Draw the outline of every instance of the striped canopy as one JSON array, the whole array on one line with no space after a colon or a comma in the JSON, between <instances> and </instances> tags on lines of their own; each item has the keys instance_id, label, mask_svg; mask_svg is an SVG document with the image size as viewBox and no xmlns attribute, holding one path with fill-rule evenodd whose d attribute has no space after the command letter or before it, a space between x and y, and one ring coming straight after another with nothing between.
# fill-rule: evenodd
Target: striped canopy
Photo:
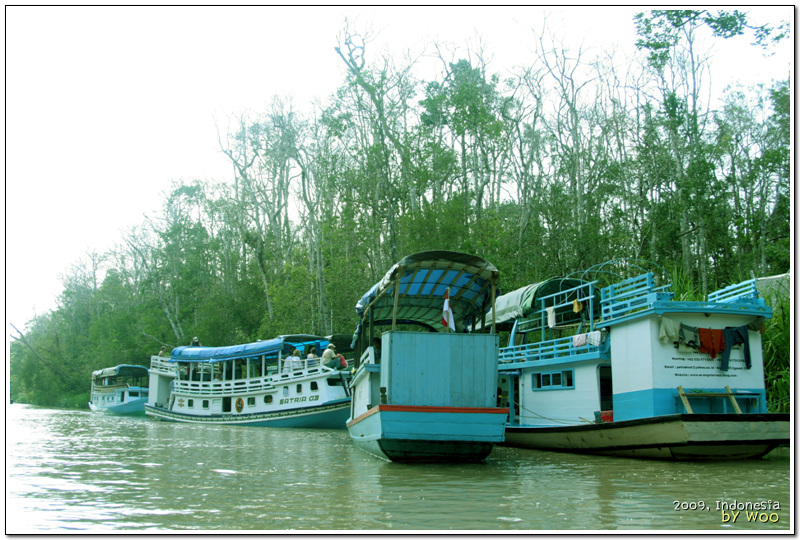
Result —
<instances>
[{"instance_id":1,"label":"striped canopy","mask_svg":"<svg viewBox=\"0 0 800 540\"><path fill-rule=\"evenodd\" d=\"M445 294L448 289L457 330L461 331L481 319L492 307L493 295L497 294L498 270L489 262L476 256L450 251L427 251L405 257L391 268L384 277L367 292L356 305L356 312L362 323L383 324L415 324L435 329L443 328L441 323Z\"/></svg>"}]
</instances>

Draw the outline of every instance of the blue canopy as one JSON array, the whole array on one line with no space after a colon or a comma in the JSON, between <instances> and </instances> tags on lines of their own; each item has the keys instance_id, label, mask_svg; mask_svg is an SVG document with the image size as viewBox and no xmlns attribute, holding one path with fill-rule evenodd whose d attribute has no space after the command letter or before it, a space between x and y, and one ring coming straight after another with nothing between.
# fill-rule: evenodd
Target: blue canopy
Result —
<instances>
[{"instance_id":1,"label":"blue canopy","mask_svg":"<svg viewBox=\"0 0 800 540\"><path fill-rule=\"evenodd\" d=\"M441 321L446 289L450 289L450 302L456 326L459 331L481 319L492 308L493 292L497 295L498 270L489 262L476 256L450 251L429 251L407 256L392 267L386 275L365 294L356 305L356 312L361 322L367 323L367 317L374 324L389 324L394 320L397 324L411 323L438 329L442 328ZM395 284L399 288L395 296Z\"/></svg>"},{"instance_id":2,"label":"blue canopy","mask_svg":"<svg viewBox=\"0 0 800 540\"><path fill-rule=\"evenodd\" d=\"M299 348L302 352L306 345L315 346L320 350L330 342L325 338L311 335L289 335L279 337L269 340L252 343L219 347L180 346L172 350L170 362L194 362L207 363L218 362L235 359L243 359L263 356L276 356L280 353L288 353L294 348Z\"/></svg>"}]
</instances>

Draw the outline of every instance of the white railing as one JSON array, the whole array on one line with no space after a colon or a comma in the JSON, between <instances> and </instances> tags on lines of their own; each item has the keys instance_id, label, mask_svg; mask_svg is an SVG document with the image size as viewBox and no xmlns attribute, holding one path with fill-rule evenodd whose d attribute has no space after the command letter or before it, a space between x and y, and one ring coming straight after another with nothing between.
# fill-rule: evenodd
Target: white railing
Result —
<instances>
[{"instance_id":1,"label":"white railing","mask_svg":"<svg viewBox=\"0 0 800 540\"><path fill-rule=\"evenodd\" d=\"M177 376L177 364L174 363L170 363L169 358L162 357L155 355L151 357L150 371L158 374L165 375Z\"/></svg>"}]
</instances>

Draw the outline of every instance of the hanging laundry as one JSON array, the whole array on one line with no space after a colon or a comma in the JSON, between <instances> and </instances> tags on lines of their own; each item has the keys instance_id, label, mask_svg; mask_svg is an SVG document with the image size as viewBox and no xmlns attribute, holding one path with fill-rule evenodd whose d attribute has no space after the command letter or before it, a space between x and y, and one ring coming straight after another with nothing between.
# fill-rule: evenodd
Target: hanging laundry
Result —
<instances>
[{"instance_id":1,"label":"hanging laundry","mask_svg":"<svg viewBox=\"0 0 800 540\"><path fill-rule=\"evenodd\" d=\"M678 343L694 349L698 349L700 345L700 342L697 328L681 323L679 324L679 336Z\"/></svg>"},{"instance_id":2,"label":"hanging laundry","mask_svg":"<svg viewBox=\"0 0 800 540\"><path fill-rule=\"evenodd\" d=\"M714 329L698 328L698 334L700 342L699 352L709 354L713 359L725 349L725 343L723 330Z\"/></svg>"},{"instance_id":3,"label":"hanging laundry","mask_svg":"<svg viewBox=\"0 0 800 540\"><path fill-rule=\"evenodd\" d=\"M659 341L663 344L670 344L679 341L678 331L678 327L675 321L662 316L660 328Z\"/></svg>"},{"instance_id":4,"label":"hanging laundry","mask_svg":"<svg viewBox=\"0 0 800 540\"><path fill-rule=\"evenodd\" d=\"M573 300L573 313L577 313L581 312L583 308L583 304L576 299L577 300Z\"/></svg>"},{"instance_id":5,"label":"hanging laundry","mask_svg":"<svg viewBox=\"0 0 800 540\"><path fill-rule=\"evenodd\" d=\"M578 347L586 345L587 341L587 338L586 334L577 334L572 336L572 343L574 347Z\"/></svg>"},{"instance_id":6,"label":"hanging laundry","mask_svg":"<svg viewBox=\"0 0 800 540\"><path fill-rule=\"evenodd\" d=\"M547 307L546 309L547 315L547 319L548 327L553 328L556 326L556 319L555 308L553 307Z\"/></svg>"},{"instance_id":7,"label":"hanging laundry","mask_svg":"<svg viewBox=\"0 0 800 540\"><path fill-rule=\"evenodd\" d=\"M723 332L725 341L724 348L722 355L720 369L727 372L728 368L731 349L734 345L743 344L745 364L747 370L751 368L751 360L749 338L748 325L737 327L726 327Z\"/></svg>"},{"instance_id":8,"label":"hanging laundry","mask_svg":"<svg viewBox=\"0 0 800 540\"><path fill-rule=\"evenodd\" d=\"M587 338L586 340L589 345L600 346L602 337L600 331L593 331L586 334Z\"/></svg>"}]
</instances>

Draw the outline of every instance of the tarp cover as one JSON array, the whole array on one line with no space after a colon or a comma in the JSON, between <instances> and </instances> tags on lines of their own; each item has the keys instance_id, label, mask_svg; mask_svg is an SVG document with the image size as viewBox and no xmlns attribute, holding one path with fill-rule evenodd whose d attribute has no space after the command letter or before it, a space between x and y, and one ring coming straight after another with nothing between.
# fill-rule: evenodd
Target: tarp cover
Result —
<instances>
[{"instance_id":1,"label":"tarp cover","mask_svg":"<svg viewBox=\"0 0 800 540\"><path fill-rule=\"evenodd\" d=\"M588 283L580 279L566 278L552 278L544 281L528 285L498 297L495 303L495 321L498 325L527 317L541 309L538 299ZM485 320L491 321L491 311Z\"/></svg>"},{"instance_id":2,"label":"tarp cover","mask_svg":"<svg viewBox=\"0 0 800 540\"><path fill-rule=\"evenodd\" d=\"M479 257L451 251L427 251L405 257L391 268L382 279L371 288L356 304L356 313L363 323L369 316L367 308L372 310L371 320L375 324L387 324L393 320L395 297L394 284L399 280L396 316L397 324L414 323L440 329L446 288L450 287L450 301L457 329L462 330L474 321L478 321L491 307L492 283L496 288L499 272L491 263Z\"/></svg>"},{"instance_id":3,"label":"tarp cover","mask_svg":"<svg viewBox=\"0 0 800 540\"><path fill-rule=\"evenodd\" d=\"M302 350L306 344L318 347L318 354L328 344L328 340L322 337L310 335L287 335L269 340L252 343L219 347L180 346L174 349L171 354L170 362L203 362L207 363L224 361L233 359L257 357L264 355L276 355L280 352L288 352L283 349L298 348Z\"/></svg>"},{"instance_id":4,"label":"tarp cover","mask_svg":"<svg viewBox=\"0 0 800 540\"><path fill-rule=\"evenodd\" d=\"M106 368L92 372L93 378L101 378L113 376L121 376L138 377L147 376L149 372L147 367L135 365L119 365L114 367Z\"/></svg>"}]
</instances>

